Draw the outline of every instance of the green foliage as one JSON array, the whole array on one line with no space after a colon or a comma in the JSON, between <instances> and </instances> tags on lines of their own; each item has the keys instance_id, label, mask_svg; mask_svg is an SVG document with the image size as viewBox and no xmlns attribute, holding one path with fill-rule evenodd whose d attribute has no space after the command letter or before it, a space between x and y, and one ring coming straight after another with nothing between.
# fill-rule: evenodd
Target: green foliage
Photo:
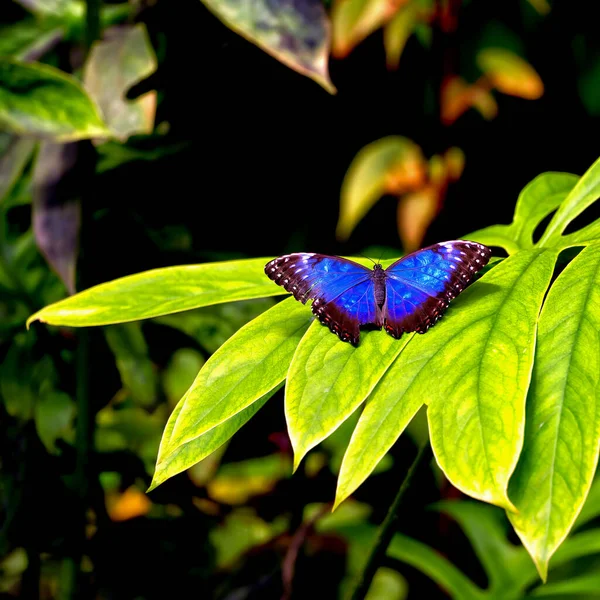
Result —
<instances>
[{"instance_id":1,"label":"green foliage","mask_svg":"<svg viewBox=\"0 0 600 600\"><path fill-rule=\"evenodd\" d=\"M109 135L107 129L96 106L78 82L72 77L59 70L47 65L20 62L0 57L0 126L16 133L52 138L58 141L69 141Z\"/></svg>"},{"instance_id":2,"label":"green foliage","mask_svg":"<svg viewBox=\"0 0 600 600\"><path fill-rule=\"evenodd\" d=\"M64 325L76 327L120 323L159 316L214 304L246 299L280 295L286 293L264 277L263 268L268 259L244 259L244 260L157 269L122 278L105 284L101 284L43 309L30 317L28 324L36 320L54 325Z\"/></svg>"},{"instance_id":3,"label":"green foliage","mask_svg":"<svg viewBox=\"0 0 600 600\"><path fill-rule=\"evenodd\" d=\"M311 316L307 308L289 298L244 326L213 354L174 411L163 437L153 487L206 456L243 425L287 377L286 414L297 465L305 453L329 435L367 399L343 461L335 504L339 504L368 476L424 402L427 406L431 441L439 465L449 479L467 494L505 508L544 579L549 559L569 532L591 486L600 435L594 404L599 355L597 331L599 309L595 291L600 255L598 241L587 235L584 243L559 236L569 222L591 204L600 185L600 167L598 162L575 185L575 176L547 173L528 185L519 198L513 225L483 230L467 237L505 247L512 256L493 267L453 302L444 320L424 336L406 336L398 342L381 332L365 333L358 348L340 342L316 322L307 329ZM279 292L261 273L264 258L157 270L104 284L44 309L31 318L55 324L86 325L132 320L230 300L271 295ZM557 278L539 315L559 251L575 244L590 244ZM558 206L556 214L537 246L530 237L538 222Z\"/></svg>"}]
</instances>

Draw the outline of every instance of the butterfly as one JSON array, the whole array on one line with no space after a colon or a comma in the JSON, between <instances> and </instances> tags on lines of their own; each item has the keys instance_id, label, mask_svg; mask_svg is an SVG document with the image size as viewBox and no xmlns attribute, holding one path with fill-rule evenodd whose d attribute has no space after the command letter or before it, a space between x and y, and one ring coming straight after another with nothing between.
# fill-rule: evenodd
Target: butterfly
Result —
<instances>
[{"instance_id":1,"label":"butterfly","mask_svg":"<svg viewBox=\"0 0 600 600\"><path fill-rule=\"evenodd\" d=\"M440 318L450 302L471 282L476 273L486 265L491 256L491 249L476 242L456 240L435 244L404 256L385 269L378 263L371 269L344 258L314 253L295 253L278 257L266 264L265 272L268 277L283 287L302 303L313 300L311 308L316 317L343 341L358 345L361 326L383 329L394 338L400 338L403 333L416 331L423 334Z\"/></svg>"}]
</instances>

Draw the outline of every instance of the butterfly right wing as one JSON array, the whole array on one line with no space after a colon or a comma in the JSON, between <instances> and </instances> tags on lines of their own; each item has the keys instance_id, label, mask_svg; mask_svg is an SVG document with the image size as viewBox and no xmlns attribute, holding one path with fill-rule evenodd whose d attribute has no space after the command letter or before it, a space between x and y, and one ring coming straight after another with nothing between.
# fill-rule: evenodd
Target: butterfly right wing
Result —
<instances>
[{"instance_id":1,"label":"butterfly right wing","mask_svg":"<svg viewBox=\"0 0 600 600\"><path fill-rule=\"evenodd\" d=\"M311 309L318 319L343 340L357 345L359 338L359 329L361 324L373 323L377 324L380 319L379 310L375 302L372 271L355 262L338 257L309 253L296 253L282 256L271 261L264 267L267 276L293 294L296 299L305 304L309 298L313 300Z\"/></svg>"}]
</instances>

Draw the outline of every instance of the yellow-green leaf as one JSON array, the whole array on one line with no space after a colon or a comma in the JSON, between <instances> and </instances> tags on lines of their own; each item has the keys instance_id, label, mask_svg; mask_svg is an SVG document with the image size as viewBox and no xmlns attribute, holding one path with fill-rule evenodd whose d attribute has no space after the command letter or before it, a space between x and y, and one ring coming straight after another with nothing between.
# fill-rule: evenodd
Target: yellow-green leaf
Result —
<instances>
[{"instance_id":1,"label":"yellow-green leaf","mask_svg":"<svg viewBox=\"0 0 600 600\"><path fill-rule=\"evenodd\" d=\"M557 252L532 250L521 252L507 259L490 271L474 286L466 290L457 300L445 323L432 329L420 343L408 345L405 361L410 362L418 351L418 362L425 363L412 384L414 392L429 400L428 417L432 446L439 465L453 484L472 497L513 509L507 490L509 479L516 465L522 446L525 421L525 402L534 356L537 317L554 268Z\"/></svg>"},{"instance_id":2,"label":"yellow-green leaf","mask_svg":"<svg viewBox=\"0 0 600 600\"><path fill-rule=\"evenodd\" d=\"M510 494L518 512L508 514L518 534L534 560L542 578L546 578L550 557L566 537L582 507L592 482L598 459L600 437L600 244L585 249L564 269L550 291L539 321L538 341L531 388L527 403L527 421L523 451L517 469L511 482Z\"/></svg>"},{"instance_id":3,"label":"yellow-green leaf","mask_svg":"<svg viewBox=\"0 0 600 600\"><path fill-rule=\"evenodd\" d=\"M182 409L173 430L169 451L195 439L246 408L279 385L285 378L295 349L313 317L309 309L294 299L289 298L270 309L243 327L218 349L203 366L194 382L184 397Z\"/></svg>"},{"instance_id":4,"label":"yellow-green leaf","mask_svg":"<svg viewBox=\"0 0 600 600\"><path fill-rule=\"evenodd\" d=\"M396 441L423 403L423 399L415 396L403 402L403 388L406 381L403 374L404 368L402 352L379 382L369 397L351 439L343 459L336 490L335 508L353 492L373 471L379 462ZM400 343L403 348L416 334L402 336Z\"/></svg>"},{"instance_id":5,"label":"yellow-green leaf","mask_svg":"<svg viewBox=\"0 0 600 600\"><path fill-rule=\"evenodd\" d=\"M381 331L363 332L358 347L342 342L324 326L316 321L299 343L290 368L286 392L285 409L289 435L294 449L294 468L296 468L306 453L329 435L349 417L366 398L402 349L404 344Z\"/></svg>"},{"instance_id":6,"label":"yellow-green leaf","mask_svg":"<svg viewBox=\"0 0 600 600\"><path fill-rule=\"evenodd\" d=\"M264 275L264 266L269 259L260 258L228 261L156 269L125 277L95 286L68 298L43 308L28 319L28 325L37 320L53 325L62 325L75 327L105 325L150 318L209 305L245 299L281 295L287 293L281 287L276 285Z\"/></svg>"},{"instance_id":7,"label":"yellow-green leaf","mask_svg":"<svg viewBox=\"0 0 600 600\"><path fill-rule=\"evenodd\" d=\"M58 141L71 141L95 137L104 137L108 135L108 131L102 120L97 107L75 78L51 66L34 63L22 63L10 59L0 58L0 127L18 134L48 138Z\"/></svg>"}]
</instances>

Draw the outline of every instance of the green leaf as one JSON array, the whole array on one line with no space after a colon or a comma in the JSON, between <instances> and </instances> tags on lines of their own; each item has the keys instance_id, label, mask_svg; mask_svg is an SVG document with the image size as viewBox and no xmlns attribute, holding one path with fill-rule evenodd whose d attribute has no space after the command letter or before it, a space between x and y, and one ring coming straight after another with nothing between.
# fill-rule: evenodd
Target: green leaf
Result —
<instances>
[{"instance_id":1,"label":"green leaf","mask_svg":"<svg viewBox=\"0 0 600 600\"><path fill-rule=\"evenodd\" d=\"M225 572L231 569L244 553L257 546L265 545L268 541L285 532L288 524L284 518L276 518L272 523L268 523L256 515L252 508L244 508L229 513L222 524L210 530L209 538L216 551L216 564L220 571Z\"/></svg>"},{"instance_id":2,"label":"green leaf","mask_svg":"<svg viewBox=\"0 0 600 600\"><path fill-rule=\"evenodd\" d=\"M0 28L0 57L10 57L21 60L36 60L63 37L64 29L50 20L27 19L8 26Z\"/></svg>"},{"instance_id":3,"label":"green leaf","mask_svg":"<svg viewBox=\"0 0 600 600\"><path fill-rule=\"evenodd\" d=\"M375 574L371 585L364 600L404 600L408 594L408 584L402 575L395 570L385 567L380 567Z\"/></svg>"},{"instance_id":4,"label":"green leaf","mask_svg":"<svg viewBox=\"0 0 600 600\"><path fill-rule=\"evenodd\" d=\"M116 359L116 364L120 374L123 385L130 393L135 402L146 407L150 406L156 401L157 385L157 377L154 366L148 355L148 349L139 323L129 323L106 328L104 333L107 341Z\"/></svg>"},{"instance_id":5,"label":"green leaf","mask_svg":"<svg viewBox=\"0 0 600 600\"><path fill-rule=\"evenodd\" d=\"M7 147L0 155L0 204L4 200L7 195L14 186L24 170L31 157L35 147L35 141L29 138L24 138L16 136L10 136Z\"/></svg>"},{"instance_id":6,"label":"green leaf","mask_svg":"<svg viewBox=\"0 0 600 600\"><path fill-rule=\"evenodd\" d=\"M580 241L576 235L567 236L561 239L561 235L568 225L572 221L600 197L600 159L598 159L578 181L555 214L539 242L539 246L562 246L571 245ZM585 229L577 233L581 236Z\"/></svg>"},{"instance_id":7,"label":"green leaf","mask_svg":"<svg viewBox=\"0 0 600 600\"><path fill-rule=\"evenodd\" d=\"M241 0L202 0L206 7L230 28L271 55L290 68L314 80L330 93L335 93L335 88L331 82L328 74L329 38L329 26L325 9L319 0L308 0L299 3L290 2L286 0L256 0L251 5Z\"/></svg>"},{"instance_id":8,"label":"green leaf","mask_svg":"<svg viewBox=\"0 0 600 600\"><path fill-rule=\"evenodd\" d=\"M447 514L457 521L470 542L487 575L489 583L486 591L491 598L501 597L512 598L519 598L528 583L536 579L535 568L523 547L512 544L507 538L508 521L500 509L481 503L469 501L441 501L430 507Z\"/></svg>"},{"instance_id":9,"label":"green leaf","mask_svg":"<svg viewBox=\"0 0 600 600\"><path fill-rule=\"evenodd\" d=\"M106 136L108 132L95 105L76 79L59 70L47 65L32 63L27 64L0 57L0 126L18 134L29 135L48 138L58 141L69 141Z\"/></svg>"},{"instance_id":10,"label":"green leaf","mask_svg":"<svg viewBox=\"0 0 600 600\"><path fill-rule=\"evenodd\" d=\"M551 583L538 587L532 591L532 596L537 597L554 596L558 595L569 598L577 598L581 593L581 597L587 600L600 597L600 573L593 572L591 573L577 574L566 580Z\"/></svg>"},{"instance_id":11,"label":"green leaf","mask_svg":"<svg viewBox=\"0 0 600 600\"><path fill-rule=\"evenodd\" d=\"M193 382L196 376L205 362L204 358L198 351L191 348L181 348L173 353L163 374L163 385L165 393L170 405L174 407L184 395Z\"/></svg>"},{"instance_id":12,"label":"green leaf","mask_svg":"<svg viewBox=\"0 0 600 600\"><path fill-rule=\"evenodd\" d=\"M171 477L189 468L214 452L232 437L244 424L250 420L280 387L278 386L250 405L227 420L200 436L171 450L169 448L174 427L178 419L185 402L185 397L181 400L172 413L165 428L158 453L156 469L148 491L152 490Z\"/></svg>"},{"instance_id":13,"label":"green leaf","mask_svg":"<svg viewBox=\"0 0 600 600\"><path fill-rule=\"evenodd\" d=\"M278 386L285 378L295 349L312 319L312 312L293 298L289 298L270 309L243 327L217 350L204 365L185 397L182 409L171 436L170 452L205 433L235 415Z\"/></svg>"},{"instance_id":14,"label":"green leaf","mask_svg":"<svg viewBox=\"0 0 600 600\"><path fill-rule=\"evenodd\" d=\"M299 344L290 367L286 393L285 408L288 430L294 451L294 469L296 469L305 454L339 427L364 401L403 348L405 344L380 331L363 332L358 347L342 342L325 327L316 321Z\"/></svg>"},{"instance_id":15,"label":"green leaf","mask_svg":"<svg viewBox=\"0 0 600 600\"><path fill-rule=\"evenodd\" d=\"M383 25L392 18L402 3L391 3L385 0L334 0L331 13L333 45L332 54L337 58L345 58L354 47L374 31Z\"/></svg>"},{"instance_id":16,"label":"green leaf","mask_svg":"<svg viewBox=\"0 0 600 600\"><path fill-rule=\"evenodd\" d=\"M492 246L498 246L504 248L509 254L513 254L519 250L530 249L533 245L533 233L542 220L558 208L577 183L579 177L573 174L549 172L540 175L533 180L522 190L517 201L513 222L509 225L495 225L470 234L467 238Z\"/></svg>"},{"instance_id":17,"label":"green leaf","mask_svg":"<svg viewBox=\"0 0 600 600\"><path fill-rule=\"evenodd\" d=\"M134 134L151 133L153 129L157 98L156 91L150 91L134 100L126 100L126 95L129 89L156 71L157 61L144 24L140 23L134 26L122 26L105 31L103 40L95 43L85 64L83 80L88 93L95 99L103 114L106 122L114 137L122 141Z\"/></svg>"},{"instance_id":18,"label":"green leaf","mask_svg":"<svg viewBox=\"0 0 600 600\"><path fill-rule=\"evenodd\" d=\"M590 529L574 535L570 535L558 549L552 558L552 568L554 569L570 562L578 558L600 553L600 529Z\"/></svg>"},{"instance_id":19,"label":"green leaf","mask_svg":"<svg viewBox=\"0 0 600 600\"><path fill-rule=\"evenodd\" d=\"M80 13L84 10L80 3L75 0L17 0L21 5L35 14L41 16L63 16L76 11Z\"/></svg>"},{"instance_id":20,"label":"green leaf","mask_svg":"<svg viewBox=\"0 0 600 600\"><path fill-rule=\"evenodd\" d=\"M447 559L442 556L439 552L420 542L400 534L396 534L387 550L387 556L399 560L420 570L434 581L453 598L461 600L483 600L486 596L478 587Z\"/></svg>"},{"instance_id":21,"label":"green leaf","mask_svg":"<svg viewBox=\"0 0 600 600\"><path fill-rule=\"evenodd\" d=\"M271 298L262 298L251 300L245 300L204 307L196 310L173 314L157 318L156 322L179 330L196 340L207 353L212 354L230 337L242 326L274 305L275 301Z\"/></svg>"},{"instance_id":22,"label":"green leaf","mask_svg":"<svg viewBox=\"0 0 600 600\"><path fill-rule=\"evenodd\" d=\"M39 438L50 453L57 453L56 441L72 433L72 425L76 410L76 406L71 397L62 392L56 391L52 391L42 394L36 401L34 412L34 419Z\"/></svg>"},{"instance_id":23,"label":"green leaf","mask_svg":"<svg viewBox=\"0 0 600 600\"><path fill-rule=\"evenodd\" d=\"M600 516L600 478L597 477L593 482L582 509L578 516L573 528L577 528Z\"/></svg>"},{"instance_id":24,"label":"green leaf","mask_svg":"<svg viewBox=\"0 0 600 600\"><path fill-rule=\"evenodd\" d=\"M258 258L162 268L136 274L98 285L40 310L29 318L28 325L36 320L53 325L62 325L75 327L105 325L144 319L230 301L281 295L287 293L264 275L264 266L269 260L265 258Z\"/></svg>"},{"instance_id":25,"label":"green leaf","mask_svg":"<svg viewBox=\"0 0 600 600\"><path fill-rule=\"evenodd\" d=\"M404 365L403 356L401 352L399 356L385 373L369 397L344 455L338 479L334 509L344 500L354 492L373 471L379 462L396 441L423 403L423 398L413 397L410 402L397 401L401 395L399 384L403 379ZM400 341L401 351L416 334L403 335Z\"/></svg>"},{"instance_id":26,"label":"green leaf","mask_svg":"<svg viewBox=\"0 0 600 600\"><path fill-rule=\"evenodd\" d=\"M530 393L527 405L527 424L522 455L511 484L511 495L518 512L509 516L519 536L531 555L541 576L545 580L550 557L565 538L581 509L592 482L597 463L600 440L600 342L598 332L600 328L600 244L584 249L564 270L551 288L539 321L538 343Z\"/></svg>"},{"instance_id":27,"label":"green leaf","mask_svg":"<svg viewBox=\"0 0 600 600\"><path fill-rule=\"evenodd\" d=\"M508 258L486 274L478 283L461 294L463 311L452 311L443 327L432 328L421 344L411 344L406 350L420 351L426 363L414 383L416 392L429 399L428 418L432 444L438 463L450 481L468 495L510 509L514 508L507 494L508 481L516 465L523 442L525 419L525 402L534 356L537 317L554 268L557 252L532 250L521 252Z\"/></svg>"},{"instance_id":28,"label":"green leaf","mask_svg":"<svg viewBox=\"0 0 600 600\"><path fill-rule=\"evenodd\" d=\"M341 189L340 212L336 233L339 239L347 239L360 221L380 198L386 193L411 191L419 187L424 181L427 166L419 146L407 138L400 136L388 136L367 145L356 155L345 176Z\"/></svg>"},{"instance_id":29,"label":"green leaf","mask_svg":"<svg viewBox=\"0 0 600 600\"><path fill-rule=\"evenodd\" d=\"M384 43L386 55L386 62L388 69L393 70L399 67L401 55L408 40L412 34L418 22L419 14L421 11L417 2L410 2L407 4L403 4L399 10L389 23L384 27Z\"/></svg>"}]
</instances>

